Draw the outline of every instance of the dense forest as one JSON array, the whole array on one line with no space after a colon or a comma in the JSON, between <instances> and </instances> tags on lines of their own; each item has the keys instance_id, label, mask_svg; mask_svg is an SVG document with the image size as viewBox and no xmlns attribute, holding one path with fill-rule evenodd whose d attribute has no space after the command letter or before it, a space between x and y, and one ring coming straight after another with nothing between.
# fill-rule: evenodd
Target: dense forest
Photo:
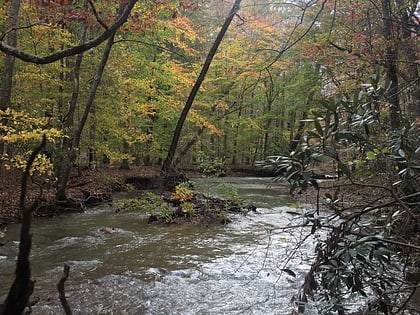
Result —
<instances>
[{"instance_id":1,"label":"dense forest","mask_svg":"<svg viewBox=\"0 0 420 315\"><path fill-rule=\"evenodd\" d=\"M405 288L403 282L369 273L374 264L387 264L390 251L400 253L408 266L420 267L417 245L420 213L419 176L420 135L419 130L420 104L419 56L420 8L416 0L352 1L348 0L244 1L208 0L78 0L9 0L0 2L0 70L1 78L0 111L0 153L1 173L24 172L29 160L32 164L26 175L43 177L43 184L54 187L56 201L66 201L70 172L75 167L98 171L105 168L127 169L139 166L158 167L164 183L182 175L179 170L198 170L207 175L223 175L231 169L249 170L257 167L289 181L291 192L303 192L310 188L317 194L318 209L307 214L307 224L313 225L313 231L323 228L331 229L330 238L318 250L318 254L299 295L299 308L317 292L331 302L331 310L343 314L344 287L363 296L367 294L361 279L369 279L377 298L371 305L372 310L388 314L403 313L405 304L396 293L415 294L416 285ZM372 198L354 208L340 202L340 194L350 186L372 191ZM333 228L319 217L319 201L324 198L329 209L344 220ZM361 216L383 214L383 220L370 226L360 224ZM327 174L341 180L328 189L318 181ZM42 150L32 157L34 150L42 141Z\"/></svg>"},{"instance_id":2,"label":"dense forest","mask_svg":"<svg viewBox=\"0 0 420 315\"><path fill-rule=\"evenodd\" d=\"M208 53L225 18L229 16L230 4L223 1L153 1L133 4L119 28L111 32L119 3L53 1L6 1L1 5L3 50L1 108L2 119L1 138L2 164L9 168L22 168L29 152L45 133L49 142L46 154L37 157L37 172L55 175L59 189L58 198L65 198L66 169L75 165L97 167L105 163L126 168L133 164L161 166L167 157L176 125ZM359 151L351 145L360 145L361 138L384 142L391 131L407 128L419 118L419 101L417 51L418 15L415 1L352 2L344 1L293 1L289 3L243 3L239 13L231 12L233 20L189 109L170 163L180 168L208 164L219 164L233 166L252 165L268 156L288 153L310 138L324 138L327 123L334 126L345 125L348 145L339 151L348 156L346 164L357 165ZM375 143L363 150L376 156L385 144ZM304 132L315 127L315 132L304 138ZM361 137L360 141L349 137L349 132ZM70 49L78 46L84 49Z\"/></svg>"}]
</instances>

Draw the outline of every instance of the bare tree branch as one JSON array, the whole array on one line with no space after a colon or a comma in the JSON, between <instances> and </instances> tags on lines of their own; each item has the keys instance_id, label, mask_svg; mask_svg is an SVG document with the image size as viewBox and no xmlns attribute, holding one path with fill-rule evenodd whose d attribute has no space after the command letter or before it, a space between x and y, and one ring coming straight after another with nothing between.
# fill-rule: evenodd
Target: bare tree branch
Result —
<instances>
[{"instance_id":1,"label":"bare tree branch","mask_svg":"<svg viewBox=\"0 0 420 315\"><path fill-rule=\"evenodd\" d=\"M96 9L92 1L90 0L88 2L91 7L92 10L95 17L97 21L103 28L107 30L109 28L106 24L101 18L96 10Z\"/></svg>"},{"instance_id":2,"label":"bare tree branch","mask_svg":"<svg viewBox=\"0 0 420 315\"><path fill-rule=\"evenodd\" d=\"M13 56L23 61L38 64L46 64L54 62L63 58L79 54L84 52L99 45L106 40L115 34L116 31L126 22L129 15L134 6L137 2L137 0L129 0L122 13L112 25L108 28L101 34L95 38L83 44L58 51L46 56L40 56L31 54L18 49L14 47L8 45L2 41L0 41L0 51Z\"/></svg>"},{"instance_id":3,"label":"bare tree branch","mask_svg":"<svg viewBox=\"0 0 420 315\"><path fill-rule=\"evenodd\" d=\"M285 52L293 47L305 37L310 31L313 28L319 17L324 10L324 8L327 2L327 0L323 0L323 1L320 8L316 14L312 21L305 31L296 39L294 41L290 42L292 36L297 28L297 24L296 26L292 31L287 42L284 44L284 48L278 51L277 55L273 61L268 65L268 67L272 66L274 63L278 61ZM308 3L310 4L307 4L301 17L301 21L303 20L306 10L310 5L313 5L313 3ZM298 25L302 23L300 22L299 21Z\"/></svg>"}]
</instances>

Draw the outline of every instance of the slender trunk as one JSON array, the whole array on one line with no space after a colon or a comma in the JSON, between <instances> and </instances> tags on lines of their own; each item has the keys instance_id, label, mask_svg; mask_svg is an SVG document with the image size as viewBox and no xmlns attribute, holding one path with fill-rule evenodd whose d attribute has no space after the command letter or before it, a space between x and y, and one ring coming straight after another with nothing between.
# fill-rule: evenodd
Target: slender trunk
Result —
<instances>
[{"instance_id":1,"label":"slender trunk","mask_svg":"<svg viewBox=\"0 0 420 315\"><path fill-rule=\"evenodd\" d=\"M289 146L289 151L291 152L296 150L302 138L305 125L305 119L307 119L308 115L308 111L313 99L315 91L311 91L308 96L306 102L305 111L302 112L302 116L299 122L298 128L295 134L291 136L291 140ZM317 66L317 69L319 69L319 66Z\"/></svg>"},{"instance_id":2,"label":"slender trunk","mask_svg":"<svg viewBox=\"0 0 420 315\"><path fill-rule=\"evenodd\" d=\"M0 109L4 110L10 107L11 99L11 95L13 80L13 74L15 58L12 56L6 54L4 58L3 72L2 79L0 99ZM18 24L18 14L20 6L21 0L13 0L10 5L9 16L7 28L8 29L7 40L7 44L15 48L17 44L17 33L16 29Z\"/></svg>"},{"instance_id":3,"label":"slender trunk","mask_svg":"<svg viewBox=\"0 0 420 315\"><path fill-rule=\"evenodd\" d=\"M57 102L58 110L60 117L61 118L65 109L65 105L64 87L67 81L68 81L68 77L64 70L64 69L68 67L66 60L66 58L62 58L64 59L60 59L60 68L61 70L59 76L61 83L58 89L59 95ZM65 29L65 25L63 23L60 28ZM86 28L84 25L83 29L85 34ZM64 45L62 44L60 49L64 49ZM84 42L84 37L83 40Z\"/></svg>"},{"instance_id":4,"label":"slender trunk","mask_svg":"<svg viewBox=\"0 0 420 315\"><path fill-rule=\"evenodd\" d=\"M125 158L125 159L122 160L119 168L122 169L128 170L130 168L129 161L129 160ZM123 153L126 154L129 152L129 144L124 138L123 140Z\"/></svg>"},{"instance_id":5,"label":"slender trunk","mask_svg":"<svg viewBox=\"0 0 420 315\"><path fill-rule=\"evenodd\" d=\"M184 124L188 113L190 109L202 83L207 73L212 61L223 38L231 22L239 9L242 0L236 0L218 35L215 40L208 54L204 64L200 73L192 89L184 107L177 123L169 150L166 158L162 166L161 173L164 178L175 170L174 161L174 157L181 133Z\"/></svg>"},{"instance_id":6,"label":"slender trunk","mask_svg":"<svg viewBox=\"0 0 420 315\"><path fill-rule=\"evenodd\" d=\"M263 157L267 156L268 149L269 135L269 131L268 131L270 126L270 122L268 122L267 125L267 129L264 134L263 139L263 147L261 159L263 159Z\"/></svg>"},{"instance_id":7,"label":"slender trunk","mask_svg":"<svg viewBox=\"0 0 420 315\"><path fill-rule=\"evenodd\" d=\"M273 119L271 117L267 119L265 127L265 131L261 142L262 150L261 154L261 158L267 155L267 152L269 148L270 135L269 134ZM272 110L272 103L274 100L275 99L271 100L268 100L267 112L270 113Z\"/></svg>"},{"instance_id":8,"label":"slender trunk","mask_svg":"<svg viewBox=\"0 0 420 315\"><path fill-rule=\"evenodd\" d=\"M13 74L15 58L13 56L5 54L4 60L3 71L1 81L0 104L0 110L5 110L11 106L11 96L13 81ZM7 27L8 34L7 35L7 44L12 47L16 47L17 43L17 34L18 16L21 0L12 0L10 6L9 13L9 17ZM1 158L5 151L5 143L2 141L0 141L0 164L1 162ZM3 124L6 122L2 121L0 122Z\"/></svg>"},{"instance_id":9,"label":"slender trunk","mask_svg":"<svg viewBox=\"0 0 420 315\"><path fill-rule=\"evenodd\" d=\"M398 81L397 54L397 50L393 41L393 27L391 11L391 5L390 0L382 0L383 27L384 37L386 41L385 56L385 66L387 78L389 82L389 89L387 92L388 96L388 100L390 104L390 124L392 129L398 129L400 126L400 107L398 89Z\"/></svg>"},{"instance_id":10,"label":"slender trunk","mask_svg":"<svg viewBox=\"0 0 420 315\"><path fill-rule=\"evenodd\" d=\"M278 97L280 93L280 91L275 89L275 85L274 82L273 77L269 69L267 69L268 78L269 80L265 82L265 91L266 89L265 95L267 106L263 114L267 113L271 113L272 111L272 106L274 102ZM262 143L262 147L261 158L262 158L267 155L267 153L269 146L269 131L271 127L273 119L272 119L271 114L267 120L265 128L266 130L263 136Z\"/></svg>"},{"instance_id":11,"label":"slender trunk","mask_svg":"<svg viewBox=\"0 0 420 315\"><path fill-rule=\"evenodd\" d=\"M46 141L45 134L42 141L32 152L29 158L21 180L20 205L20 209L22 216L22 221L20 233L20 240L15 272L15 278L3 305L4 309L0 311L2 315L11 314L22 314L27 305L34 288L34 282L36 281L31 280L31 267L29 258L32 244L32 235L30 232L32 214L37 208L40 197L36 198L30 206L25 206L25 201L27 197L28 180L30 176L30 169L32 166L37 155L45 149Z\"/></svg>"},{"instance_id":12,"label":"slender trunk","mask_svg":"<svg viewBox=\"0 0 420 315\"><path fill-rule=\"evenodd\" d=\"M96 155L96 111L94 106L93 105L91 112L92 122L90 126L89 133L89 147L88 166L91 171L92 170L96 169L97 160Z\"/></svg>"},{"instance_id":13,"label":"slender trunk","mask_svg":"<svg viewBox=\"0 0 420 315\"><path fill-rule=\"evenodd\" d=\"M415 34L410 25L416 8L412 8L409 16L408 8L404 7L404 0L396 0L397 4L399 8L401 15L402 32L403 42L402 49L404 50L408 63L409 83L410 89L409 87L408 108L408 114L412 119L414 121L419 118L420 114L420 81L418 69L418 65L416 51L415 46L413 43L413 33Z\"/></svg>"},{"instance_id":14,"label":"slender trunk","mask_svg":"<svg viewBox=\"0 0 420 315\"><path fill-rule=\"evenodd\" d=\"M181 157L186 157L186 156L188 152L202 135L205 129L204 127L200 127L198 131L197 130L197 135L190 140L185 146L179 155ZM176 163L180 163L180 159L176 159Z\"/></svg>"},{"instance_id":15,"label":"slender trunk","mask_svg":"<svg viewBox=\"0 0 420 315\"><path fill-rule=\"evenodd\" d=\"M302 138L305 125L305 119L307 119L308 115L309 114L305 111L303 112L302 113L302 117L299 123L297 130L295 134L290 142L289 147L289 151L292 152L296 150Z\"/></svg>"},{"instance_id":16,"label":"slender trunk","mask_svg":"<svg viewBox=\"0 0 420 315\"><path fill-rule=\"evenodd\" d=\"M238 163L238 144L239 126L239 121L241 120L242 116L242 108L241 106L238 112L238 116L237 118L238 124L237 122L235 129L234 127L235 132L233 136L234 137L233 144L232 161L232 165L235 166L241 162Z\"/></svg>"},{"instance_id":17,"label":"slender trunk","mask_svg":"<svg viewBox=\"0 0 420 315\"><path fill-rule=\"evenodd\" d=\"M62 178L58 182L57 192L56 196L57 200L65 200L66 198L65 190L69 177L71 168L76 158L76 150L80 143L82 133L92 107L96 94L98 88L106 65L114 42L115 32L108 40L103 52L101 60L97 70L86 102L84 111L77 128L74 133L68 160L63 169Z\"/></svg>"},{"instance_id":18,"label":"slender trunk","mask_svg":"<svg viewBox=\"0 0 420 315\"><path fill-rule=\"evenodd\" d=\"M80 91L80 71L84 54L77 55L72 74L73 84L72 94L68 106L68 110L65 116L60 117L62 131L63 131L66 137L63 137L61 147L58 151L54 164L56 168L55 172L57 177L57 189L56 196L57 200L66 200L65 187L67 183L70 169L72 165L70 161L70 156L73 150L72 146L73 140L74 116L76 111L78 98ZM86 39L87 29L84 25L79 43L84 44ZM86 11L88 7L88 1L84 1L84 11Z\"/></svg>"},{"instance_id":19,"label":"slender trunk","mask_svg":"<svg viewBox=\"0 0 420 315\"><path fill-rule=\"evenodd\" d=\"M87 120L93 105L97 90L100 84L106 65L108 61L111 50L114 42L115 32L108 40L104 49L100 63L97 70L91 87L89 93L88 98L86 102L84 111L78 126L74 134L73 144L73 148L78 147L80 142L82 132Z\"/></svg>"}]
</instances>

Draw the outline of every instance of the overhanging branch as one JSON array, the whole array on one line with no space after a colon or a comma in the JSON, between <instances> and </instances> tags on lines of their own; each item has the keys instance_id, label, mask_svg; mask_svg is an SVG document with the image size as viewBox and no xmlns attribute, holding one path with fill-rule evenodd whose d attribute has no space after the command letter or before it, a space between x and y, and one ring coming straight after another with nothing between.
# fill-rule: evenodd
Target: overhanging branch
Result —
<instances>
[{"instance_id":1,"label":"overhanging branch","mask_svg":"<svg viewBox=\"0 0 420 315\"><path fill-rule=\"evenodd\" d=\"M54 62L63 58L79 54L84 52L99 45L110 37L126 22L129 15L134 6L137 2L137 0L129 0L122 13L113 24L109 27L101 34L95 38L83 44L58 51L46 56L40 56L28 53L8 45L2 41L0 41L0 50L6 54L11 55L23 61L32 63L37 64L48 64Z\"/></svg>"}]
</instances>

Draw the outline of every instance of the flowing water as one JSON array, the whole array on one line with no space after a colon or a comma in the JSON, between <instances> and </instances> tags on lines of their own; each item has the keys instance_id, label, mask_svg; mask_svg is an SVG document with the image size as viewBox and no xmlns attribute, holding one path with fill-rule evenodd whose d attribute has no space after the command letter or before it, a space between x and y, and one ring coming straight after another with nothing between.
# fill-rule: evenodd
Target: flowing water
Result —
<instances>
[{"instance_id":1,"label":"flowing water","mask_svg":"<svg viewBox=\"0 0 420 315\"><path fill-rule=\"evenodd\" d=\"M31 254L32 276L36 281L34 295L40 297L40 302L33 307L33 314L62 314L56 286L62 274L63 264L70 264L70 275L65 285L67 299L75 314L262 314L292 314L295 307L291 301L301 285L312 251L313 241L307 241L295 252L295 247L301 240L302 231L295 229L281 229L288 225L297 225L289 214L291 200L286 196L281 195L269 179L253 178L226 178L222 180L237 189L240 197L252 202L258 207L257 211L245 215L234 215L232 223L224 226L209 226L176 225L164 226L147 224L147 218L135 212L115 212L115 206L103 205L81 213L33 221L33 245ZM0 299L4 300L13 278L18 245L19 224L8 227L8 243L0 249ZM199 186L210 192L220 186L220 179L198 180ZM126 197L122 195L115 195L115 199Z\"/></svg>"}]
</instances>

